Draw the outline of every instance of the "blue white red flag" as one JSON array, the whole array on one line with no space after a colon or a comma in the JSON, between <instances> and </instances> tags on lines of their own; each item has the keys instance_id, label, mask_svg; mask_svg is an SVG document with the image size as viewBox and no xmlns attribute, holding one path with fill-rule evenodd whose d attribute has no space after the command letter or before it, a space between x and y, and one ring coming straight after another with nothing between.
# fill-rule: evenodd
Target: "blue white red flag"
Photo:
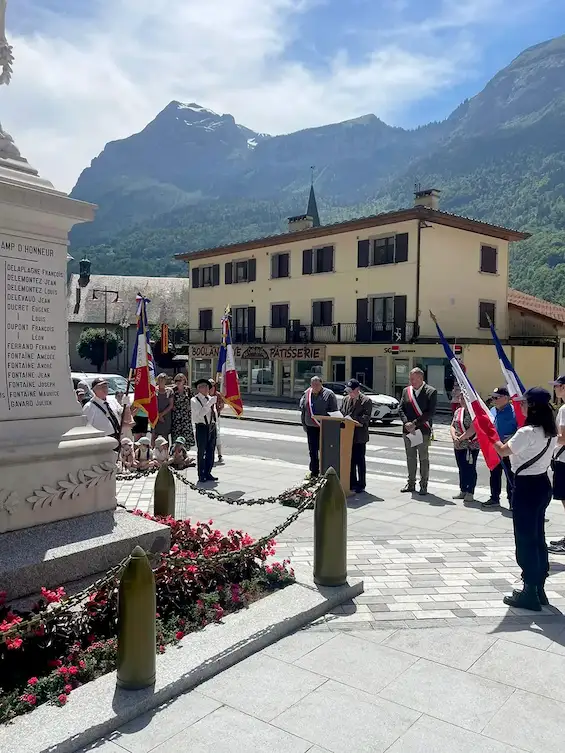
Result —
<instances>
[{"instance_id":1,"label":"blue white red flag","mask_svg":"<svg viewBox=\"0 0 565 753\"><path fill-rule=\"evenodd\" d=\"M507 356L495 330L493 323L490 321L490 328L503 376L513 404L516 420L519 427L525 425L526 415L524 409L524 404L521 402L525 389L514 368Z\"/></svg>"},{"instance_id":2,"label":"blue white red flag","mask_svg":"<svg viewBox=\"0 0 565 753\"><path fill-rule=\"evenodd\" d=\"M142 408L147 414L150 426L154 427L158 420L158 405L156 391L155 364L151 348L146 306L150 302L139 293L136 297L137 307L137 333L132 358L131 370L134 380L134 398L132 406Z\"/></svg>"},{"instance_id":3,"label":"blue white red flag","mask_svg":"<svg viewBox=\"0 0 565 753\"><path fill-rule=\"evenodd\" d=\"M494 424L492 415L483 401L475 390L447 341L435 317L431 314L436 326L439 337L447 358L450 362L455 377L460 387L465 400L466 406L471 418L478 442L482 453L489 470L493 470L500 462L500 458L493 444L500 440Z\"/></svg>"},{"instance_id":4,"label":"blue white red flag","mask_svg":"<svg viewBox=\"0 0 565 753\"><path fill-rule=\"evenodd\" d=\"M232 408L235 412L237 416L241 416L243 412L243 405L240 390L238 375L235 365L235 360L233 350L229 312L228 306L221 321L222 331L222 342L218 358L217 375L217 380L220 385L220 393L224 399Z\"/></svg>"}]
</instances>

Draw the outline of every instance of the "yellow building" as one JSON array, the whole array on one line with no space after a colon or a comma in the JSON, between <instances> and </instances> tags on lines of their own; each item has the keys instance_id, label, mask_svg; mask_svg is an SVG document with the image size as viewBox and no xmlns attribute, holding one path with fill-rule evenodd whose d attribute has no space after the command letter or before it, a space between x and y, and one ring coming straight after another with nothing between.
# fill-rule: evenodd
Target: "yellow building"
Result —
<instances>
[{"instance_id":1,"label":"yellow building","mask_svg":"<svg viewBox=\"0 0 565 753\"><path fill-rule=\"evenodd\" d=\"M427 380L438 388L440 400L447 403L452 378L429 313L431 309L468 368L476 388L486 393L500 382L500 369L491 340L488 322L490 316L503 342L511 337L508 298L508 243L525 239L527 234L439 211L439 190L417 191L413 208L321 226L312 189L307 214L290 218L287 233L181 255L177 257L188 263L191 283L189 298L189 374L192 379L213 374L221 337L220 321L227 304L231 306L234 347L242 392L298 398L314 373L334 382L355 377L378 392L397 395L407 383L409 369L418 364L425 370ZM511 344L513 356L529 370L534 361L547 382L554 374L555 343L535 337L535 349L530 336L523 333Z\"/></svg>"}]
</instances>

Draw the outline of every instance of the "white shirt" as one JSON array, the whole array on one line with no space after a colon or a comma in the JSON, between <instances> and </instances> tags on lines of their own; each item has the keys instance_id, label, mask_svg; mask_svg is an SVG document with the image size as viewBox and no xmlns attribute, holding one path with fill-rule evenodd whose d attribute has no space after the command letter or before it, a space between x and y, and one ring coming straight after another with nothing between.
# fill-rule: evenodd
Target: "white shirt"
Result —
<instances>
[{"instance_id":1,"label":"white shirt","mask_svg":"<svg viewBox=\"0 0 565 753\"><path fill-rule=\"evenodd\" d=\"M559 409L557 414L556 421L558 432L565 426L565 405L562 405ZM563 450L559 457L555 457L556 462L565 462L565 450ZM555 456L564 446L562 445L556 445L555 450Z\"/></svg>"},{"instance_id":2,"label":"white shirt","mask_svg":"<svg viewBox=\"0 0 565 753\"><path fill-rule=\"evenodd\" d=\"M108 409L105 405L103 400L95 396L82 408L82 413L87 419L89 424L109 436L114 434L114 428L108 416ZM118 422L120 421L120 416L116 413L115 406L109 403L110 408L114 414Z\"/></svg>"},{"instance_id":3,"label":"white shirt","mask_svg":"<svg viewBox=\"0 0 565 753\"><path fill-rule=\"evenodd\" d=\"M422 390L425 385L425 382L423 382L419 389L412 388L413 390L414 396L417 398L420 394Z\"/></svg>"},{"instance_id":4,"label":"white shirt","mask_svg":"<svg viewBox=\"0 0 565 753\"><path fill-rule=\"evenodd\" d=\"M196 424L209 424L217 418L213 413L213 409L216 401L208 396L205 396L200 393L191 398L191 407L192 421Z\"/></svg>"},{"instance_id":5,"label":"white shirt","mask_svg":"<svg viewBox=\"0 0 565 753\"><path fill-rule=\"evenodd\" d=\"M525 426L518 430L508 442L508 446L512 451L510 458L512 470L515 472L524 464L535 457L546 447L548 439L541 427ZM556 443L556 438L552 437L547 450L541 458L528 468L521 472L519 475L529 476L540 475L547 472Z\"/></svg>"}]
</instances>

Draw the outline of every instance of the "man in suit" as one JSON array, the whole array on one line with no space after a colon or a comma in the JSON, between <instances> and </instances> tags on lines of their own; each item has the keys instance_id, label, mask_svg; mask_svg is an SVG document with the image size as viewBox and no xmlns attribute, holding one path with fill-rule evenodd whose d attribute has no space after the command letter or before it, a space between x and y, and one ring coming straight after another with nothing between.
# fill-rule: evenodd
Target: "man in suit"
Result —
<instances>
[{"instance_id":1,"label":"man in suit","mask_svg":"<svg viewBox=\"0 0 565 753\"><path fill-rule=\"evenodd\" d=\"M342 412L344 416L348 416L361 425L355 427L352 448L350 482L350 488L357 493L363 492L366 487L366 446L369 440L369 425L372 413L372 401L360 391L360 383L355 379L351 379L346 386L348 394L342 404Z\"/></svg>"},{"instance_id":2,"label":"man in suit","mask_svg":"<svg viewBox=\"0 0 565 753\"><path fill-rule=\"evenodd\" d=\"M408 481L401 491L405 493L415 492L416 488L416 477L419 458L420 466L420 485L419 494L426 496L429 478L429 450L432 432L432 424L437 404L437 390L424 382L424 372L419 368L414 368L409 374L409 386L403 390L400 406L400 415L403 422L403 433L407 459ZM418 430L422 432L423 441L419 444L413 445L408 437Z\"/></svg>"},{"instance_id":3,"label":"man in suit","mask_svg":"<svg viewBox=\"0 0 565 753\"><path fill-rule=\"evenodd\" d=\"M300 401L301 421L307 437L310 458L309 477L318 477L320 472L320 462L319 458L320 446L320 423L315 416L326 416L338 410L336 395L330 390L324 387L321 378L317 376L313 376L309 387L302 396Z\"/></svg>"}]
</instances>

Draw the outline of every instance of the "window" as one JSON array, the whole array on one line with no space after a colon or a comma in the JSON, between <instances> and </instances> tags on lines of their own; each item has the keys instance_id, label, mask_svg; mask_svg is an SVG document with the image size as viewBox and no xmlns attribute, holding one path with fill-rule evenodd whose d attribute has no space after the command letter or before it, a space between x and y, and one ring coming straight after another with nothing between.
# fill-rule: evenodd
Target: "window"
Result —
<instances>
[{"instance_id":1,"label":"window","mask_svg":"<svg viewBox=\"0 0 565 753\"><path fill-rule=\"evenodd\" d=\"M484 329L489 329L490 326L489 319L495 324L495 313L496 307L495 303L481 301L479 304L479 328Z\"/></svg>"},{"instance_id":2,"label":"window","mask_svg":"<svg viewBox=\"0 0 565 753\"><path fill-rule=\"evenodd\" d=\"M248 282L248 261L244 261L240 262L235 262L235 276L234 283Z\"/></svg>"},{"instance_id":3,"label":"window","mask_svg":"<svg viewBox=\"0 0 565 753\"><path fill-rule=\"evenodd\" d=\"M192 268L192 287L194 288L214 286L218 286L220 283L220 267L218 263L217 265L208 265L201 267Z\"/></svg>"},{"instance_id":4,"label":"window","mask_svg":"<svg viewBox=\"0 0 565 753\"><path fill-rule=\"evenodd\" d=\"M302 271L303 275L312 274L332 272L334 268L334 246L327 246L314 249L307 249L303 251L303 267Z\"/></svg>"},{"instance_id":5,"label":"window","mask_svg":"<svg viewBox=\"0 0 565 753\"><path fill-rule=\"evenodd\" d=\"M324 301L314 301L313 306L312 325L318 327L329 326L333 325L333 301L329 300Z\"/></svg>"},{"instance_id":6,"label":"window","mask_svg":"<svg viewBox=\"0 0 565 753\"><path fill-rule=\"evenodd\" d=\"M209 265L211 266L206 266L201 269L202 277L202 287L209 286L213 286L213 266Z\"/></svg>"},{"instance_id":7,"label":"window","mask_svg":"<svg viewBox=\"0 0 565 753\"><path fill-rule=\"evenodd\" d=\"M498 248L486 245L481 245L481 254L480 271L484 273L497 274L497 249Z\"/></svg>"},{"instance_id":8,"label":"window","mask_svg":"<svg viewBox=\"0 0 565 753\"><path fill-rule=\"evenodd\" d=\"M386 297L377 297L370 299L370 321L380 330L392 330L394 319L394 296L388 296Z\"/></svg>"},{"instance_id":9,"label":"window","mask_svg":"<svg viewBox=\"0 0 565 753\"><path fill-rule=\"evenodd\" d=\"M256 318L256 308L252 306L234 308L232 323L234 337L236 342L255 342Z\"/></svg>"},{"instance_id":10,"label":"window","mask_svg":"<svg viewBox=\"0 0 565 753\"><path fill-rule=\"evenodd\" d=\"M289 304L273 304L271 307L271 328L287 328L289 325Z\"/></svg>"},{"instance_id":11,"label":"window","mask_svg":"<svg viewBox=\"0 0 565 753\"><path fill-rule=\"evenodd\" d=\"M408 261L408 249L409 233L399 233L391 236L370 239L366 239L358 241L358 268L365 267L388 264L406 262Z\"/></svg>"},{"instance_id":12,"label":"window","mask_svg":"<svg viewBox=\"0 0 565 753\"><path fill-rule=\"evenodd\" d=\"M241 283L252 282L256 280L256 259L240 260L242 261L227 262L225 265L225 284Z\"/></svg>"},{"instance_id":13,"label":"window","mask_svg":"<svg viewBox=\"0 0 565 753\"><path fill-rule=\"evenodd\" d=\"M199 312L199 330L208 330L212 329L213 309L201 309Z\"/></svg>"},{"instance_id":14,"label":"window","mask_svg":"<svg viewBox=\"0 0 565 753\"><path fill-rule=\"evenodd\" d=\"M289 264L290 254L287 252L283 253L273 254L271 258L271 279L288 278L289 276Z\"/></svg>"}]
</instances>

